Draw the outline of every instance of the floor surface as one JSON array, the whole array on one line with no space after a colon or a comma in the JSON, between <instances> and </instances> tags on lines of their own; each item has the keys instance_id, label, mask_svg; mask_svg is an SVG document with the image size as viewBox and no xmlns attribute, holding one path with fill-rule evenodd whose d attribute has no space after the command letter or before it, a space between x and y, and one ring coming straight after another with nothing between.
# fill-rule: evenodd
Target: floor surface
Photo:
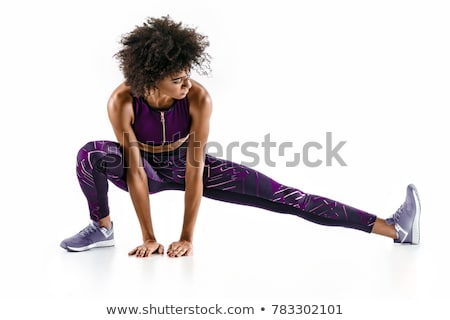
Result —
<instances>
[{"instance_id":1,"label":"floor surface","mask_svg":"<svg viewBox=\"0 0 450 320\"><path fill-rule=\"evenodd\" d=\"M58 247L60 240L83 226L83 219L79 218L56 229L53 225L39 231L32 227L34 219L30 219L31 225L14 224L15 229L20 230L22 241L12 241L10 246L3 246L4 260L1 274L3 310L8 310L18 318L40 314L64 314L64 318L75 319L87 313L98 315L101 319L108 318L107 307L139 307L140 313L145 315L145 307L170 305L181 306L252 306L258 318L265 316L269 319L283 318L281 314L274 315L274 305L339 305L346 319L356 319L363 315L368 319L389 315L437 314L443 310L446 290L450 284L448 255L436 227L432 223L432 207L425 191L425 204L422 217L422 243L418 246L393 244L389 239L352 230L318 226L293 216L284 215L204 199L197 229L194 256L171 259L164 254L142 259L127 256L127 252L140 243L139 228L132 211L117 213L115 221L116 246L79 253L69 253ZM159 241L167 247L176 238L182 215L171 213L179 206L166 202L172 199L182 200L180 192L167 192L153 197L153 208L165 214L154 214ZM129 208L125 193L112 189L113 205L122 201L122 209ZM336 317L329 315L321 315L324 319ZM31 235L30 239L25 239L24 235Z\"/></svg>"}]
</instances>

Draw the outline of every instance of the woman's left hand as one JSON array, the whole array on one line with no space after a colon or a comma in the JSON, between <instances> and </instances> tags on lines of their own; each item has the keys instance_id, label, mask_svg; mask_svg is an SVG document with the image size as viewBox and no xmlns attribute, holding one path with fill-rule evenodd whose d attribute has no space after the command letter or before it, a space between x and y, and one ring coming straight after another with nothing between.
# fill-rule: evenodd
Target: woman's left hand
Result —
<instances>
[{"instance_id":1,"label":"woman's left hand","mask_svg":"<svg viewBox=\"0 0 450 320\"><path fill-rule=\"evenodd\" d=\"M168 256L170 257L174 257L189 256L193 254L193 246L191 242L184 240L179 240L181 241L174 242L170 245L167 251Z\"/></svg>"}]
</instances>

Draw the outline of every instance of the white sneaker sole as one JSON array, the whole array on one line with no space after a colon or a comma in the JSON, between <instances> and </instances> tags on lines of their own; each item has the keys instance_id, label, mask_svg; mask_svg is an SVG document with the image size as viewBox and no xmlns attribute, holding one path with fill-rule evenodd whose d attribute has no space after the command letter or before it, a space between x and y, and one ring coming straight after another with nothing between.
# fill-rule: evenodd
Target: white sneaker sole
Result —
<instances>
[{"instance_id":1,"label":"white sneaker sole","mask_svg":"<svg viewBox=\"0 0 450 320\"><path fill-rule=\"evenodd\" d=\"M413 194L416 207L416 213L413 221L412 230L412 235L411 244L419 244L420 242L420 224L421 206L419 198L417 189L413 186Z\"/></svg>"},{"instance_id":2,"label":"white sneaker sole","mask_svg":"<svg viewBox=\"0 0 450 320\"><path fill-rule=\"evenodd\" d=\"M114 246L114 239L110 240L101 241L82 247L75 247L67 246L66 249L70 251L80 252L89 250L94 248L107 247Z\"/></svg>"}]
</instances>

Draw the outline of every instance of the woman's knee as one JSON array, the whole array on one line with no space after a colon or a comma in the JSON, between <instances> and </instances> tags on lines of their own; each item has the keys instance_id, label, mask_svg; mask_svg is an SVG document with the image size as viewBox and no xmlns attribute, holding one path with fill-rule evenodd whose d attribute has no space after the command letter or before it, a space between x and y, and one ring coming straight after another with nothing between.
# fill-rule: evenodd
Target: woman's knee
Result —
<instances>
[{"instance_id":1,"label":"woman's knee","mask_svg":"<svg viewBox=\"0 0 450 320\"><path fill-rule=\"evenodd\" d=\"M89 163L89 167L93 168L100 160L104 160L113 166L118 166L116 165L122 164L122 152L118 143L110 141L90 141L85 144L82 148L80 148L77 154L77 163L85 162Z\"/></svg>"}]
</instances>

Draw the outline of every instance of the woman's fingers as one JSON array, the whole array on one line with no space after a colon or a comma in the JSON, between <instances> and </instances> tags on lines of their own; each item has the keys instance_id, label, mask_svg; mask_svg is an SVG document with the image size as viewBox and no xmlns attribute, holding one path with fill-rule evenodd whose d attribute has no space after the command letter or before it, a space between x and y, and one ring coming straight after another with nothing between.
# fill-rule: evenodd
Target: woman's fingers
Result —
<instances>
[{"instance_id":1,"label":"woman's fingers","mask_svg":"<svg viewBox=\"0 0 450 320\"><path fill-rule=\"evenodd\" d=\"M168 252L169 257L176 257L187 256L192 255L192 245L190 242L186 241L178 241L180 242L175 242L170 245L167 254Z\"/></svg>"},{"instance_id":2,"label":"woman's fingers","mask_svg":"<svg viewBox=\"0 0 450 320\"><path fill-rule=\"evenodd\" d=\"M163 254L164 252L164 247L158 243L154 242L155 243L141 245L135 248L128 253L129 256L136 255L136 257L147 257L154 253Z\"/></svg>"}]
</instances>

